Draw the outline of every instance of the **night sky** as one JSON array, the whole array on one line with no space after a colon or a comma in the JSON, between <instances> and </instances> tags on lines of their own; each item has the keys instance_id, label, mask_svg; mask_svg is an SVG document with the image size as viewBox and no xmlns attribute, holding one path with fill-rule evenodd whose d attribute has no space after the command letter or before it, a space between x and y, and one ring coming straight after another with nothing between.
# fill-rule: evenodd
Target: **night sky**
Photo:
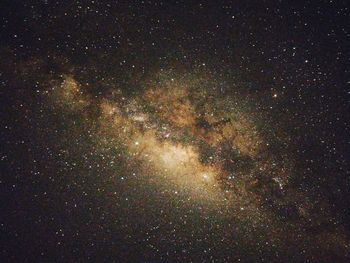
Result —
<instances>
[{"instance_id":1,"label":"night sky","mask_svg":"<svg viewBox=\"0 0 350 263\"><path fill-rule=\"evenodd\" d=\"M133 263L232 262L350 262L350 94L349 83L350 9L348 1L165 1L38 1L2 1L0 5L0 166L0 262L128 262Z\"/></svg>"}]
</instances>

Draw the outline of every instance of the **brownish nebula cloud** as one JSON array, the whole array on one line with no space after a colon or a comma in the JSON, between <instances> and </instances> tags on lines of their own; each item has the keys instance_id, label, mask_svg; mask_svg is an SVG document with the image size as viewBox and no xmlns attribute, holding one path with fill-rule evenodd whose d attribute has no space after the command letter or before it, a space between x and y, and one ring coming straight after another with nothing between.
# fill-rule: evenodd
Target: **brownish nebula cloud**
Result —
<instances>
[{"instance_id":1,"label":"brownish nebula cloud","mask_svg":"<svg viewBox=\"0 0 350 263\"><path fill-rule=\"evenodd\" d=\"M124 159L130 166L136 162L140 168L140 175L150 179L154 186L169 187L176 194L186 194L194 202L205 202L208 206L236 219L250 222L251 226L264 225L276 225L269 232L271 239L278 239L283 235L284 227L277 218L283 217L285 213L292 213L298 220L290 226L294 229L290 238L298 244L303 229L312 228L322 223L318 218L317 209L305 194L289 186L289 181L293 176L294 161L291 154L285 152L281 161L275 161L282 158L268 148L269 141L254 123L251 116L237 106L233 107L225 98L213 96L208 90L195 88L197 84L190 81L167 78L157 83L148 81L142 91L132 96L124 94L120 89L114 89L106 96L94 96L90 94L88 88L81 85L71 75L62 75L62 81L48 84L48 88L44 93L46 100L59 111L84 116L84 121L89 122L96 128L95 140L98 147L121 147L125 153ZM341 247L330 247L331 241L337 238L337 243L346 244L346 237L341 237L330 231L323 245L329 250L346 249L345 245ZM322 213L326 214L327 205L322 204Z\"/></svg>"}]
</instances>

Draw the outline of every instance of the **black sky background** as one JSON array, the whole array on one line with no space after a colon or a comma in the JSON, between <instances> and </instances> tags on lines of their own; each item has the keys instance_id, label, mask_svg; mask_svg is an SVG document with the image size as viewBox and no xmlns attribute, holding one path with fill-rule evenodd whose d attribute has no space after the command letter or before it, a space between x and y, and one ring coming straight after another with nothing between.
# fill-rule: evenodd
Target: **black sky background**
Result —
<instances>
[{"instance_id":1,"label":"black sky background","mask_svg":"<svg viewBox=\"0 0 350 263\"><path fill-rule=\"evenodd\" d=\"M92 85L103 77L115 77L132 92L140 89L136 81L145 78L159 68L165 68L180 64L189 70L206 66L212 74L219 77L232 76L237 86L245 86L240 92L246 98L253 97L257 103L256 107L266 116L272 116L266 120L266 127L271 122L290 134L292 143L297 150L297 171L300 175L293 183L298 187L306 189L313 195L325 198L330 204L332 212L346 227L350 235L350 190L350 159L349 46L349 3L345 1L124 1L117 2L95 1L2 1L0 11L1 26L0 30L1 128L1 190L0 219L2 262L37 262L38 247L46 245L46 230L56 224L47 218L45 227L35 225L37 216L46 213L55 217L58 212L64 225L69 218L69 213L63 216L55 206L60 207L60 194L50 193L50 198L41 195L43 189L51 189L49 183L36 178L31 171L36 169L42 172L54 173L56 164L43 148L55 138L46 138L47 142L35 137L37 121L34 117L35 106L41 103L35 84L37 80L35 75L21 79L21 64L38 56L46 63L45 72L55 72L66 65L65 58L77 65L73 70L75 75ZM58 262L61 256L51 250L51 262ZM114 237L115 244L123 244L122 238ZM137 261L137 247L130 250ZM80 222L69 222L72 228ZM271 98L274 93L278 94L278 100ZM32 158L38 160L37 164L31 163ZM82 248L86 244L76 244Z\"/></svg>"}]
</instances>

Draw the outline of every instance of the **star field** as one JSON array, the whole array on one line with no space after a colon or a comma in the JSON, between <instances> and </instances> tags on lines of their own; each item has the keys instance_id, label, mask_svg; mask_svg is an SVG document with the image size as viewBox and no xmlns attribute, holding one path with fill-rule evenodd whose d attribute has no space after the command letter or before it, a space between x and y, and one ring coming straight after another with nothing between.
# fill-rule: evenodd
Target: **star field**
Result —
<instances>
[{"instance_id":1,"label":"star field","mask_svg":"<svg viewBox=\"0 0 350 263\"><path fill-rule=\"evenodd\" d=\"M0 209L1 262L292 262L348 262L350 255L349 222L349 102L347 57L349 33L346 24L349 8L345 1L175 1L63 1L25 1L18 3L6 2L1 13L0 69L1 87L1 177L0 182L2 201Z\"/></svg>"}]
</instances>

